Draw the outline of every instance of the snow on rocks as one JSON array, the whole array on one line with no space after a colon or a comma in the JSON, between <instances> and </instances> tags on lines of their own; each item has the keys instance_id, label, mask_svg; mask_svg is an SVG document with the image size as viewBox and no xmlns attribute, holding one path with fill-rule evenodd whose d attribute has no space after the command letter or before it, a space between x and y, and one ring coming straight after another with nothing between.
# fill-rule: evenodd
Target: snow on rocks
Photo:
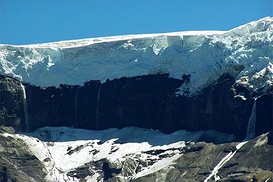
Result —
<instances>
[{"instance_id":1,"label":"snow on rocks","mask_svg":"<svg viewBox=\"0 0 273 182\"><path fill-rule=\"evenodd\" d=\"M3 134L16 139L21 139L25 142L29 149L44 165L47 171L46 181L78 181L80 177L76 177L76 170L91 163L92 164L88 175L83 177L88 181L99 181L104 175L104 179L107 175L107 170L103 171L102 167L95 167L101 161L122 170L120 178L124 180L135 179L148 175L160 170L166 170L171 169L176 160L182 155L184 148L198 140L204 134L220 138L226 141L230 141L235 138L229 135L218 133L214 131L208 131L190 132L181 130L171 134L164 134L156 130L144 129L133 127L124 128L119 130L114 128L100 131L96 131L63 127L47 127L39 129L34 132L25 134ZM164 173L159 179L164 178Z\"/></svg>"},{"instance_id":2,"label":"snow on rocks","mask_svg":"<svg viewBox=\"0 0 273 182\"><path fill-rule=\"evenodd\" d=\"M264 92L272 87L273 77L272 69L273 59L273 48L272 43L273 35L273 18L267 17L260 20L252 22L229 31L203 31L179 32L160 34L132 35L97 38L39 44L14 46L16 45L0 45L0 74L10 76L24 82L43 87L54 86L58 87L60 84L81 85L90 80L99 80L103 83L108 79L137 76L151 74L169 73L170 77L181 79L182 74L191 75L189 85L182 85L178 93L182 94L186 87L189 94L193 94L213 83L224 73L228 73L235 77L236 81L251 90Z\"/></svg>"}]
</instances>

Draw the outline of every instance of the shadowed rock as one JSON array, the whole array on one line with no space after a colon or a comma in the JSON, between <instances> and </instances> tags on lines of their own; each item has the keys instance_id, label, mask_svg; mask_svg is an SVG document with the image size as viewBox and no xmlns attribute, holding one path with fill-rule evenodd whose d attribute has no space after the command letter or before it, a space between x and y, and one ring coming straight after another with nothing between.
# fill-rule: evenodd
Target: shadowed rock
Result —
<instances>
[{"instance_id":1,"label":"shadowed rock","mask_svg":"<svg viewBox=\"0 0 273 182\"><path fill-rule=\"evenodd\" d=\"M44 89L30 85L26 85L29 123L30 127L34 130L41 127L48 126L65 126L89 129L93 129L122 128L128 126L157 129L165 133L170 133L182 129L191 131L208 130L213 130L236 135L238 140L245 138L247 124L250 116L253 103L252 97L256 96L258 93L250 92L242 86L235 84L233 78L228 75L224 75L214 84L206 88L201 92L194 96L178 95L176 93L178 89L185 81L190 82L190 75L182 75L183 80L169 78L167 73L159 75L151 75L109 80L102 84L98 81L94 81L86 82L84 86L78 86L62 85L58 88L50 87ZM3 86L0 95L0 100L2 104L1 115L1 125L12 126L18 131L25 130L25 123L15 121L24 121L24 116L22 100L22 93L19 82L11 78L2 76L0 82ZM258 135L267 132L272 128L272 95L269 91L257 99L256 134ZM203 136L204 141L212 141L213 139Z\"/></svg>"}]
</instances>

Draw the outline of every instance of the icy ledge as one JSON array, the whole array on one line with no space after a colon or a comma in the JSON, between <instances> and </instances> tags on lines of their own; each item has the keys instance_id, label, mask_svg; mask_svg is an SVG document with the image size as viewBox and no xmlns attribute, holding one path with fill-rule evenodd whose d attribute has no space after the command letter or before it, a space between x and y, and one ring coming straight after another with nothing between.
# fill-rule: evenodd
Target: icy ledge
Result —
<instances>
[{"instance_id":1,"label":"icy ledge","mask_svg":"<svg viewBox=\"0 0 273 182\"><path fill-rule=\"evenodd\" d=\"M252 91L261 92L265 92L271 89L273 84L273 18L267 17L260 20L252 22L229 31L208 31L180 32L161 34L137 35L120 36L88 39L41 44L16 46L14 45L0 45L0 75L7 75L24 82L43 87L54 86L58 87L60 84L81 85L90 80L99 80L103 82L117 78L152 74L169 73L170 77L175 78L182 79L182 75L190 75L190 82L185 82L180 88L180 94L183 94L186 89L187 93L193 94L214 83L222 74L227 73L235 77L237 83L241 84Z\"/></svg>"}]
</instances>

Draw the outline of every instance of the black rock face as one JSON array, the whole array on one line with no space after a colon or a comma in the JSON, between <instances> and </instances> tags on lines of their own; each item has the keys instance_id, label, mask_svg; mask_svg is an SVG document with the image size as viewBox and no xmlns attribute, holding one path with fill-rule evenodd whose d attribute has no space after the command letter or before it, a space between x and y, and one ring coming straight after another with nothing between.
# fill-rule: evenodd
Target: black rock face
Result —
<instances>
[{"instance_id":1,"label":"black rock face","mask_svg":"<svg viewBox=\"0 0 273 182\"><path fill-rule=\"evenodd\" d=\"M80 128L95 129L105 129L113 127L121 128L127 126L136 126L146 128L160 129L164 127L166 107L165 103L169 97L173 97L176 90L181 84L181 80L171 79L166 75L149 75L149 76L129 78L124 78L108 81L103 84L97 81L92 81L88 82L83 86L74 86L62 85L58 88L52 87L43 89L29 85L27 87L27 94L29 117L31 123L32 129L36 129L42 126L71 126Z\"/></svg>"},{"instance_id":2,"label":"black rock face","mask_svg":"<svg viewBox=\"0 0 273 182\"><path fill-rule=\"evenodd\" d=\"M264 95L264 96L258 99L257 100L256 120L256 135L259 135L267 131L273 130L273 93L270 94Z\"/></svg>"},{"instance_id":3,"label":"black rock face","mask_svg":"<svg viewBox=\"0 0 273 182\"><path fill-rule=\"evenodd\" d=\"M243 139L246 135L246 130L253 104L253 99L251 99L255 94L235 84L233 78L228 75L224 75L213 85L208 87L198 94L189 98L187 95L177 95L176 92L182 84L186 84L190 82L190 75L183 75L182 80L171 78L166 74L159 75L151 75L109 80L102 84L98 81L92 81L86 82L84 86L78 86L62 85L58 88L50 87L44 89L30 85L25 85L27 95L28 117L29 126L30 130L34 130L40 127L49 126L65 126L97 130L115 127L120 128L128 126L135 126L145 128L158 129L163 132L170 133L182 129L193 131L214 129L218 131L236 135L238 139ZM24 120L24 116L20 83L10 78L5 77L1 77L1 83L11 85L18 89L15 93L2 89L0 93L1 103L4 103L0 111L3 113L5 108L13 111L15 116ZM257 103L256 128L256 134L264 133L272 129L272 94L268 93L258 98ZM6 122L7 118L1 124L9 126L15 126L10 122ZM24 121L18 125L23 131L26 127ZM247 99L245 100L234 96L239 93ZM10 103L18 103L12 107ZM8 97L12 101L7 101ZM2 113L2 118L6 118Z\"/></svg>"},{"instance_id":4,"label":"black rock face","mask_svg":"<svg viewBox=\"0 0 273 182\"><path fill-rule=\"evenodd\" d=\"M21 87L20 82L16 80L9 77L3 76L0 75L0 125L8 126L12 126L14 128L18 131L22 131L26 130L25 125L24 111L23 104L23 93Z\"/></svg>"}]
</instances>

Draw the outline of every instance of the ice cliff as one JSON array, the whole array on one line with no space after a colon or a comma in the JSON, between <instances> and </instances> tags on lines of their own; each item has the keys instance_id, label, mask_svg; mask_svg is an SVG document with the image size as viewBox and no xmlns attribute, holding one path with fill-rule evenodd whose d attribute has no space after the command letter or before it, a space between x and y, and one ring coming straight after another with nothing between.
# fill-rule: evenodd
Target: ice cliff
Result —
<instances>
[{"instance_id":1,"label":"ice cliff","mask_svg":"<svg viewBox=\"0 0 273 182\"><path fill-rule=\"evenodd\" d=\"M56 86L57 88L60 84L77 85L82 85L86 82L92 80L99 80L103 82L117 78L164 73L169 73L170 78L182 79L182 75L190 75L190 84L182 84L178 93L182 94L186 91L189 94L193 94L212 84L224 74L227 73L233 76L237 82L252 91L259 92L265 92L272 88L273 80L273 18L267 17L227 31L210 31L180 32L160 34L136 35L120 36L67 41L29 45L0 45L0 74L10 76L23 82L42 87Z\"/></svg>"}]
</instances>

